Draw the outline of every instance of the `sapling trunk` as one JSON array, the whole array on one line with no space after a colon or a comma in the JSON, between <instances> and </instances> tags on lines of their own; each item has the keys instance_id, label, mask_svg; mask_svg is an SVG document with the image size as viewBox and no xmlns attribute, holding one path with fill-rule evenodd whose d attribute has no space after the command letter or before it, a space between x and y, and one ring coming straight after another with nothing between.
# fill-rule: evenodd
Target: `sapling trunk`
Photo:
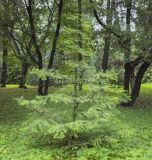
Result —
<instances>
[{"instance_id":1,"label":"sapling trunk","mask_svg":"<svg viewBox=\"0 0 152 160\"><path fill-rule=\"evenodd\" d=\"M79 106L79 104L76 99L78 97L78 93L79 83L77 82L78 80L78 75L77 68L75 68L75 73L74 71L75 76L74 89L74 101L73 114L73 122L77 121L76 120L77 114L77 109Z\"/></svg>"},{"instance_id":2,"label":"sapling trunk","mask_svg":"<svg viewBox=\"0 0 152 160\"><path fill-rule=\"evenodd\" d=\"M80 49L84 48L83 47L82 40L82 33L81 35L82 29L82 1L80 0L78 0L78 44ZM78 58L79 62L81 62L83 57L82 56L81 52L80 54L79 52ZM80 83L79 84L79 90L82 91L82 84L83 86L82 82ZM80 75L79 78L82 79L82 71L80 71Z\"/></svg>"}]
</instances>

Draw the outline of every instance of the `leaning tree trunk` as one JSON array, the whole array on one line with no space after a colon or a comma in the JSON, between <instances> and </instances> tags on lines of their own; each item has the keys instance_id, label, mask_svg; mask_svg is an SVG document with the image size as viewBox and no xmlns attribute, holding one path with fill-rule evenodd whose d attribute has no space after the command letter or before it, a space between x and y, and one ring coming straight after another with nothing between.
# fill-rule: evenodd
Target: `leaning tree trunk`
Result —
<instances>
[{"instance_id":1,"label":"leaning tree trunk","mask_svg":"<svg viewBox=\"0 0 152 160\"><path fill-rule=\"evenodd\" d=\"M22 68L21 77L19 85L19 88L26 88L26 84L25 86L26 82L26 77L28 68L28 64L24 61L22 61Z\"/></svg>"},{"instance_id":2,"label":"leaning tree trunk","mask_svg":"<svg viewBox=\"0 0 152 160\"><path fill-rule=\"evenodd\" d=\"M2 64L2 72L1 83L1 87L6 87L7 75L7 64L8 50L6 44L6 40L4 36L3 43L3 49Z\"/></svg>"},{"instance_id":3,"label":"leaning tree trunk","mask_svg":"<svg viewBox=\"0 0 152 160\"><path fill-rule=\"evenodd\" d=\"M132 90L135 83L135 78L134 71L137 66L142 63L143 63L143 57L139 57L134 60L135 61L126 62L124 68L125 68L124 81L124 90L128 92L129 94L129 89L131 85L131 90Z\"/></svg>"},{"instance_id":4,"label":"leaning tree trunk","mask_svg":"<svg viewBox=\"0 0 152 160\"><path fill-rule=\"evenodd\" d=\"M150 63L146 61L142 62L142 63L137 72L137 74L134 78L133 76L134 80L134 83L133 81L134 85L132 86L131 93L131 97L130 95L131 100L127 102L122 102L122 106L133 106L135 103L139 95L140 90L142 82L143 77L144 75L151 63ZM140 62L139 64L140 59L137 59L136 61L128 63L127 71L128 75L129 78L126 78L126 85L127 89L129 86L127 85L131 85L131 80L130 82L131 74L135 73L134 72L135 68L137 65L138 64L139 66ZM129 71L130 68L130 73Z\"/></svg>"},{"instance_id":5,"label":"leaning tree trunk","mask_svg":"<svg viewBox=\"0 0 152 160\"><path fill-rule=\"evenodd\" d=\"M135 73L134 69L132 69L130 75L130 85L131 91L132 91L135 85L135 79L136 81Z\"/></svg>"},{"instance_id":6,"label":"leaning tree trunk","mask_svg":"<svg viewBox=\"0 0 152 160\"><path fill-rule=\"evenodd\" d=\"M136 103L137 98L139 95L140 90L142 81L144 75L151 63L147 62L143 62L143 63L140 67L137 73L136 80L135 78L135 83L131 94L131 98L130 105L134 105L135 101Z\"/></svg>"}]
</instances>

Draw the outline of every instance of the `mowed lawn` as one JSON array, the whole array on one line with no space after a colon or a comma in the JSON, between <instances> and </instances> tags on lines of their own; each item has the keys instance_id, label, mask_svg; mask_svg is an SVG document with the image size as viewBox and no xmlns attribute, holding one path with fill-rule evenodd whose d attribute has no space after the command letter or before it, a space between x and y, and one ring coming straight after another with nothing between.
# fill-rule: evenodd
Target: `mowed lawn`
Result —
<instances>
[{"instance_id":1,"label":"mowed lawn","mask_svg":"<svg viewBox=\"0 0 152 160\"><path fill-rule=\"evenodd\" d=\"M5 89L0 89L0 160L58 160L63 159L57 154L62 152L62 149L56 147L46 146L32 145L28 136L22 133L22 127L23 123L27 121L28 115L30 111L23 107L19 107L15 99L19 97L23 96L28 99L32 99L36 94L36 88L24 89L10 88ZM120 144L120 148L116 148L114 152L116 158L108 159L106 160L111 160L113 159L118 160L122 159L131 160L152 160L152 84L143 84L142 87L140 96L137 102L135 107L131 108L119 108L123 116L123 120L132 128L134 132L134 136L132 136L126 143L124 139L124 144ZM68 158L70 160L73 158Z\"/></svg>"}]
</instances>

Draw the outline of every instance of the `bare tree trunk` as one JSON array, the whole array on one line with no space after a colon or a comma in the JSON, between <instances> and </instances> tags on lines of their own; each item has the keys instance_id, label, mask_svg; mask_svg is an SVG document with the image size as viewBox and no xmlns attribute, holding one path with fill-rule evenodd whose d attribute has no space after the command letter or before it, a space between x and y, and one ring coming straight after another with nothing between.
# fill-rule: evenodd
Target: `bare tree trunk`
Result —
<instances>
[{"instance_id":1,"label":"bare tree trunk","mask_svg":"<svg viewBox=\"0 0 152 160\"><path fill-rule=\"evenodd\" d=\"M137 98L139 95L140 90L142 81L144 75L151 63L147 62L144 62L140 67L137 73L136 79L135 80L135 84L132 91L131 96L131 100L130 105L134 105L135 101L136 103Z\"/></svg>"},{"instance_id":2,"label":"bare tree trunk","mask_svg":"<svg viewBox=\"0 0 152 160\"><path fill-rule=\"evenodd\" d=\"M22 66L21 77L19 85L19 88L27 88L25 84L26 84L26 77L28 68L28 64L24 61L22 61Z\"/></svg>"},{"instance_id":3,"label":"bare tree trunk","mask_svg":"<svg viewBox=\"0 0 152 160\"><path fill-rule=\"evenodd\" d=\"M107 31L106 30L105 39L104 52L102 62L102 70L105 71L108 69L109 58L110 48L111 37L111 33L110 33Z\"/></svg>"},{"instance_id":4,"label":"bare tree trunk","mask_svg":"<svg viewBox=\"0 0 152 160\"><path fill-rule=\"evenodd\" d=\"M82 30L82 1L80 0L78 0L78 36L79 40L78 38L78 44L81 49L82 47L82 34L81 36ZM78 59L81 63L82 59L82 55L83 54L79 53ZM80 83L79 86L79 90L83 91L82 90L82 85L84 84ZM80 79L82 79L82 73L80 70Z\"/></svg>"},{"instance_id":5,"label":"bare tree trunk","mask_svg":"<svg viewBox=\"0 0 152 160\"><path fill-rule=\"evenodd\" d=\"M125 45L127 49L125 50L124 57L125 61L125 65L124 69L125 67L124 82L124 90L128 92L129 94L129 87L131 75L131 68L129 66L131 51L131 40L130 35L128 35L124 43L125 43ZM127 0L126 3L127 10L126 13L126 28L127 32L131 33L130 32L131 16L132 0Z\"/></svg>"},{"instance_id":6,"label":"bare tree trunk","mask_svg":"<svg viewBox=\"0 0 152 160\"><path fill-rule=\"evenodd\" d=\"M135 86L135 82L136 78L135 75L134 70L132 70L130 76L130 88L132 92L134 87Z\"/></svg>"},{"instance_id":7,"label":"bare tree trunk","mask_svg":"<svg viewBox=\"0 0 152 160\"><path fill-rule=\"evenodd\" d=\"M44 96L43 89L43 81L40 77L39 79L38 90L38 95L40 96Z\"/></svg>"},{"instance_id":8,"label":"bare tree trunk","mask_svg":"<svg viewBox=\"0 0 152 160\"><path fill-rule=\"evenodd\" d=\"M133 82L134 84L132 85L131 94L131 100L126 103L122 103L122 105L127 106L133 106L136 101L138 96L139 96L140 89L142 81L144 75L151 63L150 63L146 61L142 62L142 61L139 60L141 59L137 59L133 62L128 63L128 66L126 70L128 72L125 72L129 74L128 75L129 78L124 79L127 80L126 85L128 89L128 85L131 83L129 83L131 78L131 74L134 74L135 67L138 65L139 67L137 73L136 77L135 75L133 80L135 82Z\"/></svg>"},{"instance_id":9,"label":"bare tree trunk","mask_svg":"<svg viewBox=\"0 0 152 160\"><path fill-rule=\"evenodd\" d=\"M46 77L46 79L44 83L44 95L47 95L48 94L49 84L49 77Z\"/></svg>"},{"instance_id":10,"label":"bare tree trunk","mask_svg":"<svg viewBox=\"0 0 152 160\"><path fill-rule=\"evenodd\" d=\"M38 95L40 96L44 96L44 80L41 79L43 78L39 78L38 91ZM43 66L42 61L39 61L39 70L42 70L43 68Z\"/></svg>"},{"instance_id":11,"label":"bare tree trunk","mask_svg":"<svg viewBox=\"0 0 152 160\"><path fill-rule=\"evenodd\" d=\"M104 52L102 62L102 70L105 71L108 69L109 57L111 42L111 31L110 33L107 29L105 33L105 37ZM106 24L107 26L111 26L112 24L113 13L115 6L115 1L107 0L107 15Z\"/></svg>"},{"instance_id":12,"label":"bare tree trunk","mask_svg":"<svg viewBox=\"0 0 152 160\"><path fill-rule=\"evenodd\" d=\"M61 18L63 6L63 0L60 0L58 7L58 21L57 23L56 30L53 42L52 49L50 55L48 66L48 70L52 68L53 66L54 58L56 50L57 43L58 41L59 35L61 24ZM46 80L44 82L44 90L43 95L47 95L48 93L49 81L49 77L46 77Z\"/></svg>"},{"instance_id":13,"label":"bare tree trunk","mask_svg":"<svg viewBox=\"0 0 152 160\"><path fill-rule=\"evenodd\" d=\"M132 68L129 62L127 63L125 63L124 69L125 67L124 81L124 89L127 93L128 91L128 95L129 93L130 79L131 73Z\"/></svg>"},{"instance_id":14,"label":"bare tree trunk","mask_svg":"<svg viewBox=\"0 0 152 160\"><path fill-rule=\"evenodd\" d=\"M6 87L7 75L7 59L8 55L7 42L6 43L7 39L6 41L6 35L4 35L3 40L3 49L2 64L2 72L1 83L1 87Z\"/></svg>"}]
</instances>

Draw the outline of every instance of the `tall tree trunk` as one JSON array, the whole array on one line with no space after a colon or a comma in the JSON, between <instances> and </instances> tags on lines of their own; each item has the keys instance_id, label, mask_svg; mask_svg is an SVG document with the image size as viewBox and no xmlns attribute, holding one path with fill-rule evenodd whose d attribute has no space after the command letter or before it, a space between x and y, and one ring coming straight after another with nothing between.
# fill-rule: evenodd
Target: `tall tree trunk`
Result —
<instances>
[{"instance_id":1,"label":"tall tree trunk","mask_svg":"<svg viewBox=\"0 0 152 160\"><path fill-rule=\"evenodd\" d=\"M39 79L38 90L38 95L40 96L44 96L43 89L43 81L40 77Z\"/></svg>"},{"instance_id":2,"label":"tall tree trunk","mask_svg":"<svg viewBox=\"0 0 152 160\"><path fill-rule=\"evenodd\" d=\"M44 80L41 79L43 78L39 78L38 87L38 95L40 96L44 96L44 84L43 86ZM39 61L39 66L38 64L39 70L41 70L43 69L43 66L42 61Z\"/></svg>"},{"instance_id":3,"label":"tall tree trunk","mask_svg":"<svg viewBox=\"0 0 152 160\"><path fill-rule=\"evenodd\" d=\"M105 40L104 48L104 52L102 62L102 70L105 71L108 69L109 57L111 42L111 31L110 33L107 29L106 31L105 34L105 38L104 42ZM107 0L107 15L106 24L108 27L112 25L112 21L113 13L115 6L115 1L112 2L111 0Z\"/></svg>"},{"instance_id":4,"label":"tall tree trunk","mask_svg":"<svg viewBox=\"0 0 152 160\"><path fill-rule=\"evenodd\" d=\"M7 46L8 48L7 43L6 37L7 39L6 35L4 35L3 40L3 49L2 64L2 72L1 83L1 87L6 87L7 75L7 63L8 51Z\"/></svg>"},{"instance_id":5,"label":"tall tree trunk","mask_svg":"<svg viewBox=\"0 0 152 160\"><path fill-rule=\"evenodd\" d=\"M129 93L130 79L131 73L132 68L129 62L125 63L124 69L125 67L124 81L124 89L127 93L128 91L128 95ZM133 70L134 72L134 69Z\"/></svg>"},{"instance_id":6,"label":"tall tree trunk","mask_svg":"<svg viewBox=\"0 0 152 160\"><path fill-rule=\"evenodd\" d=\"M38 66L39 70L43 69L43 62L41 50L39 45L38 44L36 33L35 25L34 21L35 23L34 19L35 17L33 15L33 1L29 0L27 5L27 3L25 3L25 4L28 15L28 19L30 30L29 29L31 36L31 42L35 50L35 55L36 55L38 60L37 60L33 57L34 56L29 53L31 52L28 52L31 58ZM43 96L44 95L43 90L43 81L40 77L39 79L38 90L38 94L39 96Z\"/></svg>"},{"instance_id":7,"label":"tall tree trunk","mask_svg":"<svg viewBox=\"0 0 152 160\"><path fill-rule=\"evenodd\" d=\"M125 68L124 81L124 90L128 92L129 94L129 87L131 75L130 68L127 67L129 67L129 63L127 62L130 62L131 48L131 39L130 35L129 35L131 31L130 32L131 25L130 27L131 23L131 12L132 4L132 0L126 0L126 5L127 9L126 14L126 30L128 33L126 34L128 34L126 39L124 43L125 43L125 47L126 47L124 55L125 65L124 70Z\"/></svg>"},{"instance_id":8,"label":"tall tree trunk","mask_svg":"<svg viewBox=\"0 0 152 160\"><path fill-rule=\"evenodd\" d=\"M44 95L47 95L48 94L49 84L49 77L46 77L46 80L44 82Z\"/></svg>"},{"instance_id":9,"label":"tall tree trunk","mask_svg":"<svg viewBox=\"0 0 152 160\"><path fill-rule=\"evenodd\" d=\"M56 50L56 48L59 36L61 24L61 20L63 5L63 0L60 0L58 7L58 19L57 23L56 30L53 42L52 49L50 55L48 66L48 68L46 69L50 70L53 66L54 58ZM46 95L48 94L49 81L49 77L46 77L46 80L44 82L44 90L43 94Z\"/></svg>"},{"instance_id":10,"label":"tall tree trunk","mask_svg":"<svg viewBox=\"0 0 152 160\"><path fill-rule=\"evenodd\" d=\"M126 14L126 26L127 36L125 41L125 45L127 49L126 48L125 55L125 62L129 62L130 61L131 49L131 38L130 34L131 30L131 14L132 4L132 0L126 0L126 9L127 7Z\"/></svg>"},{"instance_id":11,"label":"tall tree trunk","mask_svg":"<svg viewBox=\"0 0 152 160\"><path fill-rule=\"evenodd\" d=\"M28 68L28 64L23 60L22 62L22 66L21 77L19 85L19 88L26 88L25 83L26 85L26 77Z\"/></svg>"},{"instance_id":12,"label":"tall tree trunk","mask_svg":"<svg viewBox=\"0 0 152 160\"><path fill-rule=\"evenodd\" d=\"M106 30L105 37L104 52L102 62L102 69L104 72L108 69L109 57L110 47L111 37L111 33L110 33L107 31Z\"/></svg>"},{"instance_id":13,"label":"tall tree trunk","mask_svg":"<svg viewBox=\"0 0 152 160\"><path fill-rule=\"evenodd\" d=\"M79 48L82 48L82 1L80 0L78 0L78 42ZM83 61L82 60L82 55L80 52L78 58L79 62ZM79 86L79 90L83 91L82 90L82 85L84 84L80 83ZM82 79L82 73L80 70L80 79Z\"/></svg>"}]
</instances>

